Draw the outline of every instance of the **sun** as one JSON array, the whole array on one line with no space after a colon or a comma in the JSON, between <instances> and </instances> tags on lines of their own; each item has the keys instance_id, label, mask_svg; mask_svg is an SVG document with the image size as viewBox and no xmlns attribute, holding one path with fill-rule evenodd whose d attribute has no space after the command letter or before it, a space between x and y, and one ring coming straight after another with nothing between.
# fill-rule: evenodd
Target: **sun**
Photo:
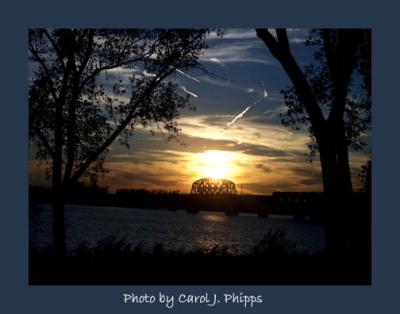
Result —
<instances>
[{"instance_id":1,"label":"sun","mask_svg":"<svg viewBox=\"0 0 400 314\"><path fill-rule=\"evenodd\" d=\"M235 171L234 160L234 155L232 152L213 150L209 150L202 153L196 155L196 167L201 176L207 178L228 178L233 176Z\"/></svg>"}]
</instances>

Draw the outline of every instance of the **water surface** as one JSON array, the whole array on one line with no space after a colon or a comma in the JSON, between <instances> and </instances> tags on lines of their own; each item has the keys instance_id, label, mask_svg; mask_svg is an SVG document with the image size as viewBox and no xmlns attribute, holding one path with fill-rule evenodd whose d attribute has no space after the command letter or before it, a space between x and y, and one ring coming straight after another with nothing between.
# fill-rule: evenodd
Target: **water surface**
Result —
<instances>
[{"instance_id":1,"label":"water surface","mask_svg":"<svg viewBox=\"0 0 400 314\"><path fill-rule=\"evenodd\" d=\"M99 241L112 237L118 240L123 239L134 246L141 244L149 251L157 243L162 243L166 249L179 250L211 249L217 245L224 246L233 254L242 254L250 251L259 240L270 230L282 229L289 239L297 242L299 250L305 250L311 252L322 251L325 247L325 230L324 225L303 221L298 221L282 217L266 219L249 214L241 214L237 216L227 216L221 212L201 212L193 214L182 211L175 211L112 207L104 207L73 205L66 205L65 214L68 250L73 251L81 242L93 247ZM45 247L52 243L52 216L51 205L44 204L38 206L38 211L30 217L30 240L35 247Z\"/></svg>"}]
</instances>

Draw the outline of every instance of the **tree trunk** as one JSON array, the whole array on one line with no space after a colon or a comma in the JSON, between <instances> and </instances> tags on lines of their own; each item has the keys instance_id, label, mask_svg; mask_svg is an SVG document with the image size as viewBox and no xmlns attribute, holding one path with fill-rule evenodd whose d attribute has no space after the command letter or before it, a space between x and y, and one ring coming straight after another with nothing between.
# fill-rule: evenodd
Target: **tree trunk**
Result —
<instances>
[{"instance_id":1,"label":"tree trunk","mask_svg":"<svg viewBox=\"0 0 400 314\"><path fill-rule=\"evenodd\" d=\"M309 117L314 135L317 141L321 165L323 184L326 199L325 208L321 209L326 213L327 247L328 251L338 256L342 256L350 246L354 244L354 227L358 223L355 209L360 208L359 202L352 193L352 186L348 152L348 142L345 135L344 120L345 105L352 74L356 66L357 51L361 36L360 30L339 30L337 43L333 43L329 29L322 32L325 56L332 81L333 93L333 101L329 115L326 120L306 76L297 63L290 51L289 42L286 31L282 29L276 29L276 38L266 29L256 29L257 34L267 46L272 54L282 65L295 87L299 100L304 106Z\"/></svg>"},{"instance_id":2,"label":"tree trunk","mask_svg":"<svg viewBox=\"0 0 400 314\"><path fill-rule=\"evenodd\" d=\"M318 145L319 149L324 189L326 200L326 207L324 210L326 214L327 250L332 254L341 255L348 247L351 243L349 236L350 222L344 217L351 214L352 208L352 195L351 197L352 188L349 164L348 163L348 152L343 129L338 130L337 125L334 129L331 125L325 129L322 137L318 139Z\"/></svg>"},{"instance_id":3,"label":"tree trunk","mask_svg":"<svg viewBox=\"0 0 400 314\"><path fill-rule=\"evenodd\" d=\"M339 195L347 194L352 192L352 185L351 178L348 155L348 149L343 128L333 127L328 125L320 132L321 136L317 139L320 158L323 181L324 191L326 194Z\"/></svg>"},{"instance_id":4,"label":"tree trunk","mask_svg":"<svg viewBox=\"0 0 400 314\"><path fill-rule=\"evenodd\" d=\"M66 244L64 220L64 194L62 182L62 138L61 123L62 113L61 111L62 107L60 106L56 109L55 130L55 139L54 152L52 176L52 182L53 198L52 202L53 210L53 240L54 250L57 255L62 256L66 255Z\"/></svg>"},{"instance_id":5,"label":"tree trunk","mask_svg":"<svg viewBox=\"0 0 400 314\"><path fill-rule=\"evenodd\" d=\"M53 196L53 200L52 204L53 208L53 240L54 250L57 256L63 257L67 255L66 242L66 237L64 221L64 199L63 195L62 186L58 188L53 188L54 191Z\"/></svg>"},{"instance_id":6,"label":"tree trunk","mask_svg":"<svg viewBox=\"0 0 400 314\"><path fill-rule=\"evenodd\" d=\"M64 194L62 182L62 136L61 132L60 127L56 127L55 136L55 146L53 163L52 180L53 198L52 202L53 210L53 240L54 250L57 255L62 256L66 256L66 240L65 236L64 215ZM59 115L58 119L62 118Z\"/></svg>"},{"instance_id":7,"label":"tree trunk","mask_svg":"<svg viewBox=\"0 0 400 314\"><path fill-rule=\"evenodd\" d=\"M340 126L340 130L341 131L337 132L338 138L338 169L340 178L343 185L343 191L345 194L349 194L353 192L352 185L351 175L349 162L348 145L347 140L345 134L343 121Z\"/></svg>"},{"instance_id":8,"label":"tree trunk","mask_svg":"<svg viewBox=\"0 0 400 314\"><path fill-rule=\"evenodd\" d=\"M62 183L63 161L63 108L65 105L67 95L67 91L71 72L75 62L72 48L68 52L68 60L63 75L63 79L58 98L55 103L54 134L54 152L53 161L52 178L53 200L53 234L54 250L57 255L62 256L67 256L66 244L66 240L64 220L64 187ZM73 35L71 34L69 40L73 43Z\"/></svg>"}]
</instances>

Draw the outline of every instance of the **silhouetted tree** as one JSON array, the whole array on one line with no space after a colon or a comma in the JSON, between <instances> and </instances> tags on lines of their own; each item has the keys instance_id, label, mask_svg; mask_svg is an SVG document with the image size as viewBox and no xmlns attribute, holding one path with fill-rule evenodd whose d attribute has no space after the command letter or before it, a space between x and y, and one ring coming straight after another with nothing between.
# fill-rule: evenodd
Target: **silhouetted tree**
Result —
<instances>
[{"instance_id":1,"label":"silhouetted tree","mask_svg":"<svg viewBox=\"0 0 400 314\"><path fill-rule=\"evenodd\" d=\"M103 164L109 145L116 140L128 146L128 139L138 125L154 125L163 130L172 138L180 132L176 120L181 108L190 107L189 96L183 97L176 93L176 85L164 80L178 69L198 67L198 57L205 47L206 30L144 30L136 29L126 30L112 29L34 29L29 31L29 52L31 72L29 88L29 127L30 137L36 145L37 157L50 163L49 172L52 179L53 199L53 233L55 250L62 255L66 253L63 194L85 174L95 181L98 174L104 171Z\"/></svg>"},{"instance_id":2,"label":"silhouetted tree","mask_svg":"<svg viewBox=\"0 0 400 314\"><path fill-rule=\"evenodd\" d=\"M370 127L371 87L371 54L370 31L361 29L313 30L307 43L315 47L314 62L302 70L291 52L286 29L276 29L276 37L267 29L257 29L257 35L265 44L273 55L281 64L294 85L282 91L288 110L286 115L282 119L282 124L297 127L297 123L308 123L310 135L313 141L310 143L311 157L318 149L322 172L324 191L331 194L352 192L352 187L348 151L349 147L360 150L365 144L363 140L363 133Z\"/></svg>"}]
</instances>

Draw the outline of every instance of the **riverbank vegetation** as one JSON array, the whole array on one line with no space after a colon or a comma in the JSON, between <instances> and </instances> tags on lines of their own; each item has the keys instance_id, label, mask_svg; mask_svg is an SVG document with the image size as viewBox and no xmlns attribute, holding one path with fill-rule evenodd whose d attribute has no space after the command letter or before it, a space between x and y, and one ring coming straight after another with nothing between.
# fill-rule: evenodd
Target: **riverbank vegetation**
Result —
<instances>
[{"instance_id":1,"label":"riverbank vegetation","mask_svg":"<svg viewBox=\"0 0 400 314\"><path fill-rule=\"evenodd\" d=\"M105 285L166 284L170 285L185 284L208 285L219 284L250 284L254 285L263 284L283 285L332 284L370 284L370 266L366 257L349 251L339 256L333 256L324 252L315 254L299 251L295 242L288 240L285 233L280 230L274 230L269 232L245 254L237 256L230 253L229 248L222 246L216 246L210 249L199 249L188 251L166 249L162 243L156 243L150 251L140 244L133 247L123 239L106 239L93 246L83 243L67 256L63 257L57 256L51 248L38 249L30 245L29 282L34 285L60 284L81 285Z\"/></svg>"}]
</instances>

